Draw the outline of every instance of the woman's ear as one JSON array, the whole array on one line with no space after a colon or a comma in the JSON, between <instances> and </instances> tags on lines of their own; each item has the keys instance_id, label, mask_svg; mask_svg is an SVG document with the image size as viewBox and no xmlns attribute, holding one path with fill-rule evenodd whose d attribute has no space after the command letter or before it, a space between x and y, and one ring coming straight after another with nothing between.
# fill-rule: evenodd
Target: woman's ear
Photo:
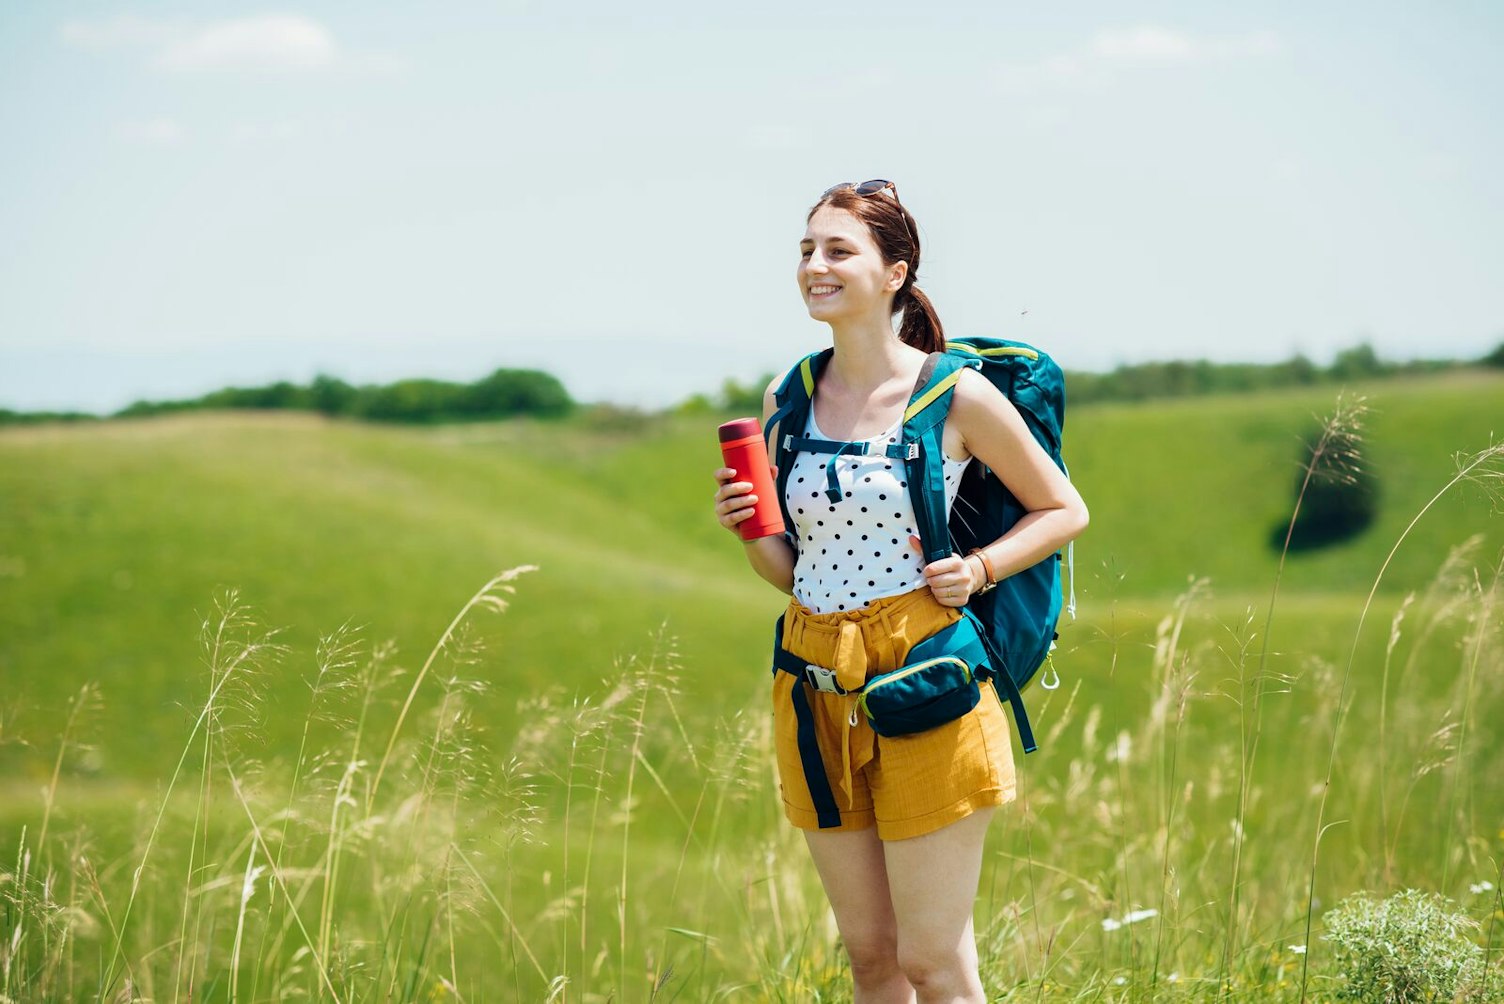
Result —
<instances>
[{"instance_id":1,"label":"woman's ear","mask_svg":"<svg viewBox=\"0 0 1504 1004\"><path fill-rule=\"evenodd\" d=\"M889 290L896 292L901 288L907 276L908 268L908 263L905 261L899 261L893 267L888 284Z\"/></svg>"}]
</instances>

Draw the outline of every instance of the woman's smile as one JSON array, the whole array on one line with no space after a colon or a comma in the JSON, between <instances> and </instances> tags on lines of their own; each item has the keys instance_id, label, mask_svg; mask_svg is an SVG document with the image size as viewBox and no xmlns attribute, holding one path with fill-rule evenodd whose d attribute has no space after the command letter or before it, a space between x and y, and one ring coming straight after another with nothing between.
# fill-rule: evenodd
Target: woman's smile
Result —
<instances>
[{"instance_id":1,"label":"woman's smile","mask_svg":"<svg viewBox=\"0 0 1504 1004\"><path fill-rule=\"evenodd\" d=\"M840 291L841 287L833 284L812 284L810 287L810 296L812 300L821 300L830 298Z\"/></svg>"}]
</instances>

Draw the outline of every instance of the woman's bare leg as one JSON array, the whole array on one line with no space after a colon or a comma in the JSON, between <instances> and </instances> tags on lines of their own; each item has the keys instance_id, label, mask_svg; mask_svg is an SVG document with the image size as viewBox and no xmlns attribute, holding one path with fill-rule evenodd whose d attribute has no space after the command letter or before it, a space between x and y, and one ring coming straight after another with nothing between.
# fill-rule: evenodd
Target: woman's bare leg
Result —
<instances>
[{"instance_id":1,"label":"woman's bare leg","mask_svg":"<svg viewBox=\"0 0 1504 1004\"><path fill-rule=\"evenodd\" d=\"M898 932L891 898L883 843L877 838L875 827L862 830L838 832L804 831L806 841L829 900L852 967L855 1004L914 1004L915 992L899 966Z\"/></svg>"},{"instance_id":2,"label":"woman's bare leg","mask_svg":"<svg viewBox=\"0 0 1504 1004\"><path fill-rule=\"evenodd\" d=\"M931 834L883 844L883 853L898 936L898 962L909 984L915 988L920 1004L985 1004L984 991L979 978L973 919L986 828L995 810L990 808L973 813Z\"/></svg>"}]
</instances>

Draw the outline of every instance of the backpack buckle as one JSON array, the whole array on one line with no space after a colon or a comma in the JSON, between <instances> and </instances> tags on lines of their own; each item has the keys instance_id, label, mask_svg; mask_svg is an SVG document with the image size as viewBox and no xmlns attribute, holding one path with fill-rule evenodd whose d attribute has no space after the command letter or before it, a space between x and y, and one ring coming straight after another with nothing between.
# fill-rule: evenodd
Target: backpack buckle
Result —
<instances>
[{"instance_id":1,"label":"backpack buckle","mask_svg":"<svg viewBox=\"0 0 1504 1004\"><path fill-rule=\"evenodd\" d=\"M807 680L817 691L844 695L848 692L837 684L836 670L810 664L806 664L805 671L805 676Z\"/></svg>"},{"instance_id":2,"label":"backpack buckle","mask_svg":"<svg viewBox=\"0 0 1504 1004\"><path fill-rule=\"evenodd\" d=\"M786 434L783 438L783 448L786 453L793 450L793 440L794 438L792 434Z\"/></svg>"},{"instance_id":3,"label":"backpack buckle","mask_svg":"<svg viewBox=\"0 0 1504 1004\"><path fill-rule=\"evenodd\" d=\"M905 452L905 460L913 460L919 458L919 445L918 440L907 444Z\"/></svg>"}]
</instances>

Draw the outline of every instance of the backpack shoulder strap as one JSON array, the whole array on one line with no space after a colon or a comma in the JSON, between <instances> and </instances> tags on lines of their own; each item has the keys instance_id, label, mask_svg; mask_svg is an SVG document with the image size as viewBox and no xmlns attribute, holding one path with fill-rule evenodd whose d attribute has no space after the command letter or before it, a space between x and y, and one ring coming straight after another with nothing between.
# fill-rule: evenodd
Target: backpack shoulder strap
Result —
<instances>
[{"instance_id":1,"label":"backpack shoulder strap","mask_svg":"<svg viewBox=\"0 0 1504 1004\"><path fill-rule=\"evenodd\" d=\"M948 556L952 553L945 502L943 440L944 425L961 371L980 364L961 356L947 352L931 354L921 370L920 377L905 413L901 446L909 483L909 491L926 564Z\"/></svg>"},{"instance_id":2,"label":"backpack shoulder strap","mask_svg":"<svg viewBox=\"0 0 1504 1004\"><path fill-rule=\"evenodd\" d=\"M776 492L786 528L792 528L794 524L786 505L786 491L790 466L788 452L785 448L788 438L784 433L789 429L796 429L802 434L807 418L817 378L834 351L833 347L804 356L787 374L775 393L775 410L763 427L763 435L772 463L777 467ZM775 427L779 434L775 442L772 437Z\"/></svg>"}]
</instances>

